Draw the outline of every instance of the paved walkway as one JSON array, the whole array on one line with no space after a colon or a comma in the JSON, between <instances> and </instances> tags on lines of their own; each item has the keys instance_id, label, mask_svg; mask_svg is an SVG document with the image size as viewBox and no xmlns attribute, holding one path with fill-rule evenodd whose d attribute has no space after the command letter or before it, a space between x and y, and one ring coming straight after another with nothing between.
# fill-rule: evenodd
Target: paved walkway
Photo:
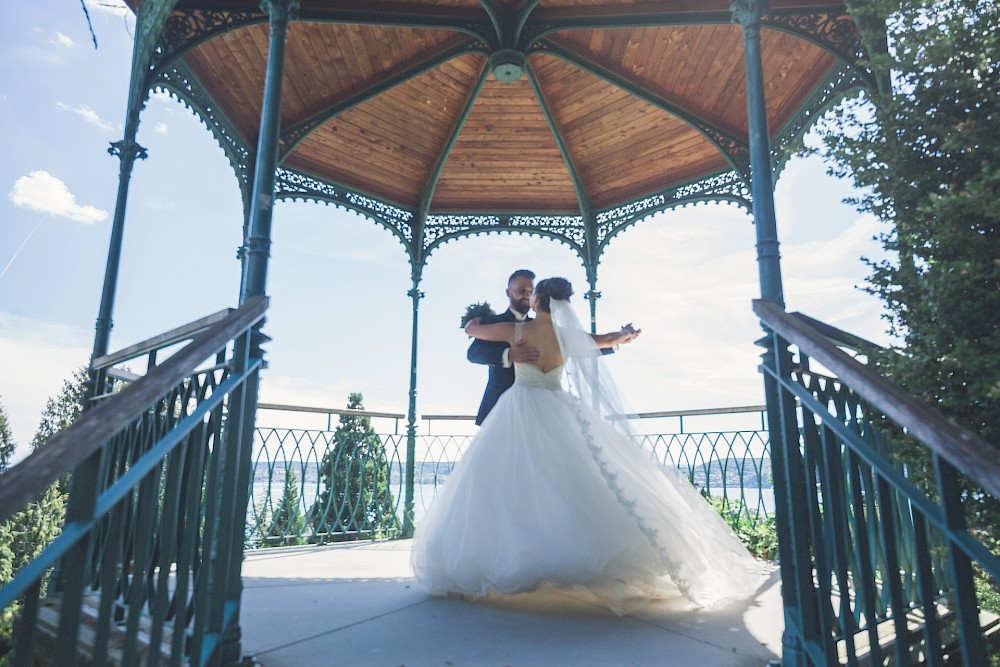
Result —
<instances>
[{"instance_id":1,"label":"paved walkway","mask_svg":"<svg viewBox=\"0 0 1000 667\"><path fill-rule=\"evenodd\" d=\"M321 547L297 547L246 552L243 607L244 652L255 656L262 667L362 667L595 666L760 667L780 655L781 611L779 578L775 572L753 600L708 611L699 609L682 599L659 601L630 616L618 617L580 593L561 591L504 596L476 602L455 598L438 598L427 595L413 581L408 564L410 541L364 542Z\"/></svg>"}]
</instances>

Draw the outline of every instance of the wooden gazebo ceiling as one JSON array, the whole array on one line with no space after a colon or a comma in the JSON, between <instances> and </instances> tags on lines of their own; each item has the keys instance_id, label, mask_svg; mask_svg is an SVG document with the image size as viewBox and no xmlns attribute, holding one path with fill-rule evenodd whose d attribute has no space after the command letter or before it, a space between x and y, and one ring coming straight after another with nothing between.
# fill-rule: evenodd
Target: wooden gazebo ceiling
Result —
<instances>
[{"instance_id":1,"label":"wooden gazebo ceiling","mask_svg":"<svg viewBox=\"0 0 1000 667\"><path fill-rule=\"evenodd\" d=\"M543 0L537 3L464 0L439 1L303 0L298 19L289 26L283 85L281 166L413 211L433 214L478 212L580 214L582 207L600 211L735 167L731 156L748 142L742 29L730 22L729 2L694 0L650 2ZM174 22L188 21L211 10L234 14L225 28L173 45L187 67L249 145L256 145L268 44L268 26L256 0L181 0L174 9ZM772 134L787 124L842 61L855 35L840 1L775 0L770 11L789 18L778 25L764 24L762 43L768 119ZM490 73L500 48L523 54L525 75L508 83ZM494 27L524 11L523 29ZM789 25L820 32L814 39L781 28Z\"/></svg>"}]
</instances>

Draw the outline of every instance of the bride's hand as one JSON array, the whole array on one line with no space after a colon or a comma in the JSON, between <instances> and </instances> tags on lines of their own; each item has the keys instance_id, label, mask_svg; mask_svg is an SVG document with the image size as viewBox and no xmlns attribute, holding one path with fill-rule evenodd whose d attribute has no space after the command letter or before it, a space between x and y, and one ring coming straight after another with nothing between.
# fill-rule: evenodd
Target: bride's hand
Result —
<instances>
[{"instance_id":1,"label":"bride's hand","mask_svg":"<svg viewBox=\"0 0 1000 667\"><path fill-rule=\"evenodd\" d=\"M636 339L641 332L641 329L635 329L631 323L628 323L620 328L622 337L620 344L628 343Z\"/></svg>"}]
</instances>

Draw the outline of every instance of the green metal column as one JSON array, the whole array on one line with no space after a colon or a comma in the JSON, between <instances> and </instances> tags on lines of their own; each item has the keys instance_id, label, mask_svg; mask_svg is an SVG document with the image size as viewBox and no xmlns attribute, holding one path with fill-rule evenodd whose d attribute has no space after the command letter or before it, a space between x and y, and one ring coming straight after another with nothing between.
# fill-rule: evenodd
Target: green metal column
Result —
<instances>
[{"instance_id":1,"label":"green metal column","mask_svg":"<svg viewBox=\"0 0 1000 667\"><path fill-rule=\"evenodd\" d=\"M120 263L127 198L131 174L136 159L146 159L147 151L135 141L136 128L138 121L138 117L126 129L126 135L123 140L112 143L108 151L111 155L119 157L120 163L118 189L109 245L106 268L96 327L92 359L105 355L108 351L110 335L113 324L113 313Z\"/></svg>"},{"instance_id":2,"label":"green metal column","mask_svg":"<svg viewBox=\"0 0 1000 667\"><path fill-rule=\"evenodd\" d=\"M412 537L414 530L413 516L414 504L416 429L417 364L418 356L418 323L419 301L425 294L417 288L421 279L421 268L414 268L413 275L413 288L406 293L412 300L411 356L407 432L405 494L403 532L405 537Z\"/></svg>"},{"instance_id":3,"label":"green metal column","mask_svg":"<svg viewBox=\"0 0 1000 667\"><path fill-rule=\"evenodd\" d=\"M269 15L269 42L260 125L249 207L249 220L243 223L247 232L243 252L240 304L265 294L271 240L275 179L280 131L283 73L288 25L298 12L300 0L263 0L261 6ZM235 401L228 416L226 445L232 458L227 458L227 464L237 468L237 488L231 525L226 529L243 532L252 474L253 441L259 392L259 381L257 373L245 383L243 401ZM231 559L226 572L227 598L235 608L232 620L225 629L219 664L231 666L255 664L252 659L242 657L241 632L239 614L242 589L242 568L243 548L242 539L232 539L227 557ZM263 320L252 331L248 341L241 341L234 351L234 364L238 370L263 358L262 345L270 339L261 331Z\"/></svg>"},{"instance_id":4,"label":"green metal column","mask_svg":"<svg viewBox=\"0 0 1000 667\"><path fill-rule=\"evenodd\" d=\"M246 277L240 303L251 297L265 294L268 262L271 240L271 226L273 214L275 175L277 161L282 95L282 81L288 23L297 13L300 0L263 0L262 5L270 15L270 37L259 134L254 171L254 180L251 192L251 207L247 253Z\"/></svg>"},{"instance_id":5,"label":"green metal column","mask_svg":"<svg viewBox=\"0 0 1000 667\"><path fill-rule=\"evenodd\" d=\"M147 0L136 7L136 23L124 134L121 141L112 143L108 153L120 158L119 183L99 312L97 317L92 359L107 354L111 330L113 326L113 311L119 270L127 196L132 169L137 158L146 159L147 151L136 142L140 114L148 95L151 74L150 63L158 44L159 35L177 0ZM92 386L91 391L98 389Z\"/></svg>"},{"instance_id":6,"label":"green metal column","mask_svg":"<svg viewBox=\"0 0 1000 667\"><path fill-rule=\"evenodd\" d=\"M768 0L731 0L732 19L742 27L745 57L752 203L757 242L757 255L761 298L784 307L773 193L773 185L760 38L761 18L768 10ZM801 667L807 664L802 647L802 631L809 615L801 607L799 578L802 562L795 558L807 547L806 536L796 536L794 483L801 482L801 477L789 473L799 459L797 419L794 402L780 394L777 381L769 373L763 373L774 484L785 625L783 636L782 664L786 667ZM756 343L765 348L761 361L766 369L784 370L789 368L790 355L786 345L765 328L765 336Z\"/></svg>"},{"instance_id":7,"label":"green metal column","mask_svg":"<svg viewBox=\"0 0 1000 667\"><path fill-rule=\"evenodd\" d=\"M590 327L591 333L597 333L596 320L596 302L602 295L601 291L596 290L596 279L591 281L590 282L590 289L584 294L584 298L589 301L590 315Z\"/></svg>"},{"instance_id":8,"label":"green metal column","mask_svg":"<svg viewBox=\"0 0 1000 667\"><path fill-rule=\"evenodd\" d=\"M770 146L763 78L760 38L760 19L768 8L768 0L732 0L731 7L735 21L741 24L743 30L747 84L749 148L751 165L751 189L754 220L757 238L757 255L762 298L784 307L773 193L773 177L770 160Z\"/></svg>"}]
</instances>

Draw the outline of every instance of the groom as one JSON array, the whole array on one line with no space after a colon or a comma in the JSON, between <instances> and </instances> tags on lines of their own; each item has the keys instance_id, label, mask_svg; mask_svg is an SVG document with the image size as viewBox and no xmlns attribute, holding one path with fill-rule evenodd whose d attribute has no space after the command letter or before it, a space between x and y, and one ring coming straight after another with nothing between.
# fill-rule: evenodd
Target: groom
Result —
<instances>
[{"instance_id":1,"label":"groom","mask_svg":"<svg viewBox=\"0 0 1000 667\"><path fill-rule=\"evenodd\" d=\"M514 363L532 363L538 359L539 349L522 344L511 346L503 342L479 340L475 339L468 350L467 357L470 362L489 365L489 380L475 422L479 426L495 405L501 394L514 384ZM535 275L531 270L521 269L512 273L508 280L506 292L510 302L508 310L498 315L483 316L480 323L487 324L506 322L531 321L528 316Z\"/></svg>"}]
</instances>

